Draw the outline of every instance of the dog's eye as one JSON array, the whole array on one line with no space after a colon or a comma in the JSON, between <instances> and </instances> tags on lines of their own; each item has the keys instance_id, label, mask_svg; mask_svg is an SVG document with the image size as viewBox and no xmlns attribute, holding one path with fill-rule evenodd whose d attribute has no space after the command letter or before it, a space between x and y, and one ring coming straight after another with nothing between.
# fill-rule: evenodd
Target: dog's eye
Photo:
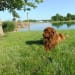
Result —
<instances>
[{"instance_id":1,"label":"dog's eye","mask_svg":"<svg viewBox=\"0 0 75 75\"><path fill-rule=\"evenodd\" d=\"M57 32L55 30L51 32L54 34Z\"/></svg>"},{"instance_id":2,"label":"dog's eye","mask_svg":"<svg viewBox=\"0 0 75 75\"><path fill-rule=\"evenodd\" d=\"M56 32L52 31L53 34Z\"/></svg>"}]
</instances>

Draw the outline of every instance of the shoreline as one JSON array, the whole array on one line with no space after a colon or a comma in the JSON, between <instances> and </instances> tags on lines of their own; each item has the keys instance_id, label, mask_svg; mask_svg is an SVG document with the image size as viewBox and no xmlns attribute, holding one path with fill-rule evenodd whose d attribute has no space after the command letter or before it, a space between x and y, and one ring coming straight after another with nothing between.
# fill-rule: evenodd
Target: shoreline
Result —
<instances>
[{"instance_id":1,"label":"shoreline","mask_svg":"<svg viewBox=\"0 0 75 75\"><path fill-rule=\"evenodd\" d=\"M72 20L68 21L50 21L50 23L68 23L75 22L75 20Z\"/></svg>"}]
</instances>

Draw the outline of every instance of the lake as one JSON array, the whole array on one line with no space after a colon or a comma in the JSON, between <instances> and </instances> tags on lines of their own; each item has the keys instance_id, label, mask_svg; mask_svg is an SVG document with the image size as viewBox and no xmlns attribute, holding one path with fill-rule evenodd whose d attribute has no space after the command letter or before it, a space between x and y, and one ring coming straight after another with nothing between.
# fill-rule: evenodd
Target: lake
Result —
<instances>
[{"instance_id":1,"label":"lake","mask_svg":"<svg viewBox=\"0 0 75 75\"><path fill-rule=\"evenodd\" d=\"M52 27L56 29L57 30L64 30L71 29L75 29L75 24L57 24L45 23L30 23L30 28L29 26L31 32L32 31L36 31L43 30L47 27ZM29 29L27 28L22 28L18 31L27 31Z\"/></svg>"}]
</instances>

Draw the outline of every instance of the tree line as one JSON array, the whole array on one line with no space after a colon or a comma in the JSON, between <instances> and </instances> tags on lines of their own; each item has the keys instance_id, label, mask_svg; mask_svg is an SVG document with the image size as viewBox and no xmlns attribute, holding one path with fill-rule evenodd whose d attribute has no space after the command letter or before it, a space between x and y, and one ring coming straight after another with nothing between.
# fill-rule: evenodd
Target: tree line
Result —
<instances>
[{"instance_id":1,"label":"tree line","mask_svg":"<svg viewBox=\"0 0 75 75\"><path fill-rule=\"evenodd\" d=\"M50 18L49 20L40 20L31 19L27 20L24 20L24 22L28 22L26 21L33 22L50 22Z\"/></svg>"},{"instance_id":2,"label":"tree line","mask_svg":"<svg viewBox=\"0 0 75 75\"><path fill-rule=\"evenodd\" d=\"M56 21L59 22L57 21L61 22L59 21L70 22L75 22L75 15L70 13L67 13L66 16L63 16L57 13L57 14L51 17L51 19L46 20L48 19L44 20L28 20L31 22L40 22L38 21L47 22L52 22ZM25 21L27 21L26 19Z\"/></svg>"},{"instance_id":3,"label":"tree line","mask_svg":"<svg viewBox=\"0 0 75 75\"><path fill-rule=\"evenodd\" d=\"M51 17L51 21L71 21L75 20L75 15L70 13L66 13L68 14L65 16L59 15L61 14L56 14L56 15Z\"/></svg>"}]
</instances>

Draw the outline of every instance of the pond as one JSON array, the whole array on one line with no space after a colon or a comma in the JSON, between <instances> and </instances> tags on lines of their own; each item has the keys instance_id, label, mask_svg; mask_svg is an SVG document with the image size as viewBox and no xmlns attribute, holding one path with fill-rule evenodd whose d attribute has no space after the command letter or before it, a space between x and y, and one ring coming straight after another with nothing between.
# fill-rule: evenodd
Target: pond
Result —
<instances>
[{"instance_id":1,"label":"pond","mask_svg":"<svg viewBox=\"0 0 75 75\"><path fill-rule=\"evenodd\" d=\"M48 27L52 27L56 29L57 30L64 30L71 29L75 29L75 24L57 24L45 23L30 23L30 28L29 26L30 31L35 31L44 30L44 28ZM27 28L23 28L18 31L27 31L29 29Z\"/></svg>"}]
</instances>

